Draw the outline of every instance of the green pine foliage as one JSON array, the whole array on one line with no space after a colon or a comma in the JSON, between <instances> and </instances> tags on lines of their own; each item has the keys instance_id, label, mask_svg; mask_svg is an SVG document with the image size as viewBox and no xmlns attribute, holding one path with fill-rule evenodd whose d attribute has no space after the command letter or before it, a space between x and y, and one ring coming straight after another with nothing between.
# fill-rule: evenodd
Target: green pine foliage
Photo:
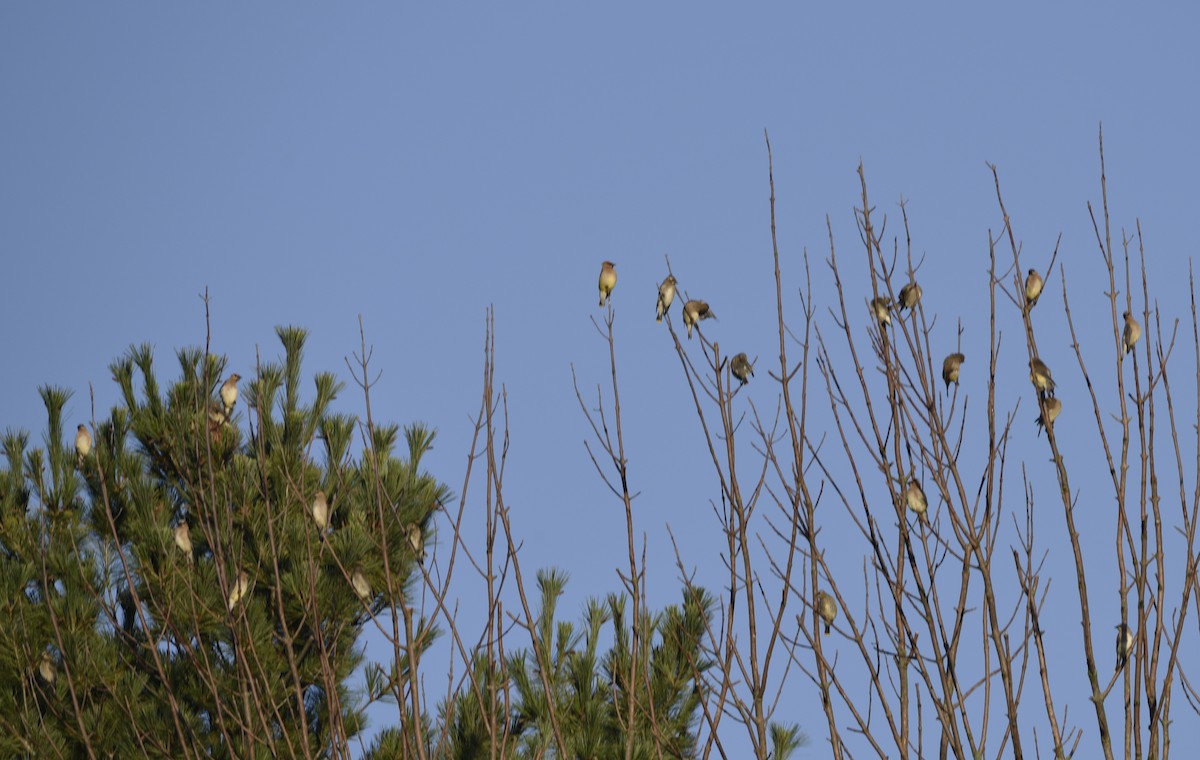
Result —
<instances>
[{"instance_id":1,"label":"green pine foliage","mask_svg":"<svg viewBox=\"0 0 1200 760\"><path fill-rule=\"evenodd\" d=\"M179 379L161 386L149 346L135 347L110 367L123 402L95 425L93 451L79 457L63 413L70 393L50 386L40 391L49 416L44 447L31 449L28 434L8 430L2 438L5 465L0 474L0 736L0 757L266 757L323 755L364 728L363 706L348 685L363 659L360 636L373 617L387 615L409 590L446 489L419 466L434 437L424 428L373 427L330 408L342 386L329 374L318 374L311 394L302 393L303 329L280 328L283 362L263 366L242 384L240 398L227 416L218 391L227 369L218 358L193 349L178 352ZM328 526L319 529L310 510L318 490L328 497ZM370 586L364 599L351 584L356 573ZM370 436L364 453L351 452L359 436ZM176 539L186 525L190 554ZM231 602L241 578L247 583L244 595Z\"/></svg>"},{"instance_id":2,"label":"green pine foliage","mask_svg":"<svg viewBox=\"0 0 1200 760\"><path fill-rule=\"evenodd\" d=\"M537 575L541 600L530 647L508 657L507 674L488 667L486 656L478 658L469 681L441 711L450 730L436 757L455 760L493 756L490 736L498 736L497 758L561 757L555 733L556 725L569 758L624 758L632 737L632 758L694 757L700 698L698 685L711 664L700 645L715 602L702 590L685 591L682 602L653 615L644 610L637 617L637 680L631 689L629 680L634 651L624 595L589 601L579 625L557 619L557 601L566 585L565 573L544 570Z\"/></svg>"}]
</instances>

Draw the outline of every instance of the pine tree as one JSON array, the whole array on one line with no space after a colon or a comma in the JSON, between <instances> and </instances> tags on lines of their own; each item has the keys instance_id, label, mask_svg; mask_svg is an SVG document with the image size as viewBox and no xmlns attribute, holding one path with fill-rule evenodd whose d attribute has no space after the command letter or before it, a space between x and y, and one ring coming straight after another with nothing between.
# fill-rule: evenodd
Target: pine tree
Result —
<instances>
[{"instance_id":1,"label":"pine tree","mask_svg":"<svg viewBox=\"0 0 1200 760\"><path fill-rule=\"evenodd\" d=\"M30 448L28 434L9 430L2 438L5 467L0 473L0 714L0 756L127 757L236 757L343 756L364 726L363 708L349 686L363 659L360 637L366 624L403 606L431 532L433 515L448 491L419 467L434 435L418 425L405 431L406 453L399 456L400 427L376 426L330 409L342 387L330 373L317 374L312 401L301 401L303 329L279 328L283 362L260 366L229 410L218 392L227 369L220 358L192 349L178 351L179 379L160 387L149 346L134 347L110 367L123 401L95 426L92 450L82 457L69 443L63 412L71 394L55 387L41 389L49 420L44 448ZM327 499L327 520L314 519L318 491ZM362 453L351 453L360 432L366 439ZM419 642L427 647L434 631L427 625ZM404 667L398 661L384 670L397 675Z\"/></svg>"}]
</instances>

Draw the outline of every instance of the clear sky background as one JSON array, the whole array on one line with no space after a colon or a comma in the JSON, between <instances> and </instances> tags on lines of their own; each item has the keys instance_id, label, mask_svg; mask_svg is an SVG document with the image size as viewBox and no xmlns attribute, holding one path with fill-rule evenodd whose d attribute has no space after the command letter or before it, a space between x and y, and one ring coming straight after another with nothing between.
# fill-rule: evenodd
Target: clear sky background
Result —
<instances>
[{"instance_id":1,"label":"clear sky background","mask_svg":"<svg viewBox=\"0 0 1200 760\"><path fill-rule=\"evenodd\" d=\"M870 4L527 4L269 3L214 5L9 2L0 7L0 312L6 360L0 379L0 425L43 431L40 383L71 387L70 425L89 419L89 386L100 414L118 400L106 366L132 343L151 342L168 377L175 347L204 343L204 288L211 294L213 347L242 375L281 352L272 328L294 323L310 330L306 368L347 374L343 358L357 350L360 314L382 376L372 401L378 419L430 423L440 434L428 468L459 491L480 391L486 308L495 306L497 377L507 388L512 431L506 493L528 569L557 565L573 576L561 611L574 618L586 597L615 590L626 551L621 507L597 478L582 444L589 433L571 386L572 362L585 390L608 380L607 351L592 325L600 261L617 262L616 325L630 473L649 550L651 604L677 599L677 573L664 526L673 526L689 564L718 588L717 529L708 504L719 494L669 335L651 316L667 253L683 288L709 301L720 319L703 327L726 348L776 361L764 127L771 132L788 308L798 326L803 250L809 250L821 324L832 332L826 215L848 275L861 274L863 255L854 224L861 159L875 204L897 232L899 198L906 198L927 308L939 314L938 338L951 343L960 317L969 359L962 373L974 425L982 422L986 383L988 230L1002 227L987 161L998 165L1010 215L1032 265L1045 265L1058 235L1080 337L1097 364L1112 361L1105 282L1085 202L1100 200L1096 128L1103 122L1114 231L1143 224L1152 290L1168 321L1188 317L1187 275L1195 247L1200 14L1192 6L1119 8L1112 4L932 4L918 9ZM1111 568L1113 502L1091 414L1068 403L1064 451L1084 504L1093 493L1097 518L1084 532L1098 578L1092 588L1102 675L1110 672L1116 572ZM1014 440L1040 504L1057 500L1044 439L1037 440L1018 311L1002 306L1001 413L1021 402ZM1082 680L1078 599L1066 552L1050 556L1049 639L1062 682ZM1057 272L1038 311L1039 341L1068 400L1085 389L1071 358ZM811 684L793 671L783 720L797 720L814 735L811 756L827 752ZM1191 356L1182 348L1177 372L1185 435L1195 418ZM1070 723L1084 728L1081 756L1094 755L1095 719L1083 695L1070 694ZM1200 739L1199 719L1176 699L1175 746ZM763 409L772 409L776 391L762 370L746 392ZM1060 513L1037 536L1047 550L1067 545ZM1019 508L1019 467L1012 463L1009 507ZM868 315L853 299L851 311L864 342ZM348 389L337 405L359 413L362 400ZM1041 716L1040 689L1031 681L1024 692ZM1111 371L1098 389L1113 403ZM852 554L846 571L861 572L863 555Z\"/></svg>"}]
</instances>

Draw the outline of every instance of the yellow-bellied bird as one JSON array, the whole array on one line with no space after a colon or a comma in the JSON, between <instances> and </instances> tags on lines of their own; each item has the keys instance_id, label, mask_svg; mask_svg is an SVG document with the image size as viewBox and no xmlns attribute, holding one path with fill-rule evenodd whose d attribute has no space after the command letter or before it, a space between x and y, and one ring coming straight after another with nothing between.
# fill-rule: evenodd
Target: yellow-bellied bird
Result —
<instances>
[{"instance_id":1,"label":"yellow-bellied bird","mask_svg":"<svg viewBox=\"0 0 1200 760\"><path fill-rule=\"evenodd\" d=\"M899 308L902 310L915 308L922 296L923 291L918 283L914 281L902 287L899 293Z\"/></svg>"},{"instance_id":2,"label":"yellow-bellied bird","mask_svg":"<svg viewBox=\"0 0 1200 760\"><path fill-rule=\"evenodd\" d=\"M239 570L235 581L230 591L227 603L227 607L231 611L244 596L250 591L251 585L251 581L247 573L243 570Z\"/></svg>"},{"instance_id":3,"label":"yellow-bellied bird","mask_svg":"<svg viewBox=\"0 0 1200 760\"><path fill-rule=\"evenodd\" d=\"M1123 313L1125 324L1123 334L1123 347L1126 354L1130 352L1141 336L1141 327L1138 322L1134 319L1130 312L1127 311Z\"/></svg>"},{"instance_id":4,"label":"yellow-bellied bird","mask_svg":"<svg viewBox=\"0 0 1200 760\"><path fill-rule=\"evenodd\" d=\"M362 599L367 599L371 594L371 588L369 583L360 569L356 569L353 573L351 579L351 585L356 594Z\"/></svg>"},{"instance_id":5,"label":"yellow-bellied bird","mask_svg":"<svg viewBox=\"0 0 1200 760\"><path fill-rule=\"evenodd\" d=\"M715 318L715 314L711 310L708 304L701 300L693 299L684 304L683 311L683 320L687 329L688 337L690 340L692 332L692 327L701 321L710 318Z\"/></svg>"},{"instance_id":6,"label":"yellow-bellied bird","mask_svg":"<svg viewBox=\"0 0 1200 760\"><path fill-rule=\"evenodd\" d=\"M1115 670L1119 671L1126 663L1129 655L1132 651L1134 646L1134 634L1127 624L1122 623L1116 626L1117 631L1116 648L1116 666Z\"/></svg>"},{"instance_id":7,"label":"yellow-bellied bird","mask_svg":"<svg viewBox=\"0 0 1200 760\"><path fill-rule=\"evenodd\" d=\"M832 596L822 591L818 591L816 598L818 614L824 622L824 634L829 635L831 631L831 626L838 614L838 610L836 602Z\"/></svg>"},{"instance_id":8,"label":"yellow-bellied bird","mask_svg":"<svg viewBox=\"0 0 1200 760\"><path fill-rule=\"evenodd\" d=\"M1052 378L1051 373L1047 365L1036 357L1029 362L1030 370L1030 378L1040 395L1053 395L1055 387L1055 383Z\"/></svg>"},{"instance_id":9,"label":"yellow-bellied bird","mask_svg":"<svg viewBox=\"0 0 1200 760\"><path fill-rule=\"evenodd\" d=\"M190 564L193 559L193 544L190 537L190 529L186 520L181 519L174 531L174 540L176 545L186 556Z\"/></svg>"},{"instance_id":10,"label":"yellow-bellied bird","mask_svg":"<svg viewBox=\"0 0 1200 760\"><path fill-rule=\"evenodd\" d=\"M918 515L921 519L925 519L928 504L926 496L920 484L914 479L910 479L905 495L908 508Z\"/></svg>"},{"instance_id":11,"label":"yellow-bellied bird","mask_svg":"<svg viewBox=\"0 0 1200 760\"><path fill-rule=\"evenodd\" d=\"M746 353L742 352L733 357L730 366L732 374L744 385L754 373L752 364L749 361Z\"/></svg>"},{"instance_id":12,"label":"yellow-bellied bird","mask_svg":"<svg viewBox=\"0 0 1200 760\"><path fill-rule=\"evenodd\" d=\"M226 418L230 415L238 397L238 390L237 383L242 377L236 373L232 373L225 381L220 388L220 397L223 405Z\"/></svg>"},{"instance_id":13,"label":"yellow-bellied bird","mask_svg":"<svg viewBox=\"0 0 1200 760\"><path fill-rule=\"evenodd\" d=\"M414 555L419 563L423 563L424 555L424 540L423 533L419 524L413 523L406 528L406 536L410 547Z\"/></svg>"},{"instance_id":14,"label":"yellow-bellied bird","mask_svg":"<svg viewBox=\"0 0 1200 760\"><path fill-rule=\"evenodd\" d=\"M617 280L617 274L615 270L613 262L604 260L599 278L599 290L600 294L599 305L604 306L616 284Z\"/></svg>"},{"instance_id":15,"label":"yellow-bellied bird","mask_svg":"<svg viewBox=\"0 0 1200 760\"><path fill-rule=\"evenodd\" d=\"M75 449L77 453L77 457L81 461L89 455L93 447L93 439L85 425L81 424L77 426L77 431L75 439Z\"/></svg>"},{"instance_id":16,"label":"yellow-bellied bird","mask_svg":"<svg viewBox=\"0 0 1200 760\"><path fill-rule=\"evenodd\" d=\"M1036 304L1044 287L1044 283L1043 279L1036 270L1032 268L1028 270L1025 286L1025 294L1028 305L1031 309Z\"/></svg>"},{"instance_id":17,"label":"yellow-bellied bird","mask_svg":"<svg viewBox=\"0 0 1200 760\"><path fill-rule=\"evenodd\" d=\"M965 359L964 353L952 353L944 359L942 371L942 377L948 391L948 387L951 382L959 383L960 368Z\"/></svg>"},{"instance_id":18,"label":"yellow-bellied bird","mask_svg":"<svg viewBox=\"0 0 1200 760\"><path fill-rule=\"evenodd\" d=\"M1053 425L1054 421L1058 417L1062 410L1062 403L1059 399L1051 397L1045 400L1045 411L1034 420L1039 429L1038 431L1039 437L1043 429L1049 425Z\"/></svg>"},{"instance_id":19,"label":"yellow-bellied bird","mask_svg":"<svg viewBox=\"0 0 1200 760\"><path fill-rule=\"evenodd\" d=\"M46 684L51 686L55 683L57 675L57 667L52 656L47 652L43 652L38 667L38 674Z\"/></svg>"},{"instance_id":20,"label":"yellow-bellied bird","mask_svg":"<svg viewBox=\"0 0 1200 760\"><path fill-rule=\"evenodd\" d=\"M676 280L673 275L669 274L659 286L656 307L656 321L661 322L663 317L668 311L676 295Z\"/></svg>"},{"instance_id":21,"label":"yellow-bellied bird","mask_svg":"<svg viewBox=\"0 0 1200 760\"><path fill-rule=\"evenodd\" d=\"M323 490L319 490L316 494L310 507L310 512L319 531L323 533L329 525L329 505L325 494Z\"/></svg>"},{"instance_id":22,"label":"yellow-bellied bird","mask_svg":"<svg viewBox=\"0 0 1200 760\"><path fill-rule=\"evenodd\" d=\"M890 310L892 305L890 299L884 296L881 296L873 299L870 303L871 311L881 328L886 328L890 323Z\"/></svg>"}]
</instances>

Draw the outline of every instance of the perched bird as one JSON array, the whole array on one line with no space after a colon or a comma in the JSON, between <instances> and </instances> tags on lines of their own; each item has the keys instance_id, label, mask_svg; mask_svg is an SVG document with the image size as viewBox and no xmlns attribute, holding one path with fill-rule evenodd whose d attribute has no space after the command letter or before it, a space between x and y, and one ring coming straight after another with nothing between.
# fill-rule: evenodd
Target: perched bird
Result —
<instances>
[{"instance_id":1,"label":"perched bird","mask_svg":"<svg viewBox=\"0 0 1200 760\"><path fill-rule=\"evenodd\" d=\"M329 514L330 512L327 499L323 490L318 490L310 507L310 512L319 531L324 532L327 528L329 524Z\"/></svg>"},{"instance_id":2,"label":"perched bird","mask_svg":"<svg viewBox=\"0 0 1200 760\"><path fill-rule=\"evenodd\" d=\"M210 429L217 428L228 423L228 418L224 411L223 405L216 402L210 402L208 410L208 417L210 424Z\"/></svg>"},{"instance_id":3,"label":"perched bird","mask_svg":"<svg viewBox=\"0 0 1200 760\"><path fill-rule=\"evenodd\" d=\"M360 569L356 569L353 573L351 579L351 585L356 594L362 599L367 599L371 594L371 588L369 583Z\"/></svg>"},{"instance_id":4,"label":"perched bird","mask_svg":"<svg viewBox=\"0 0 1200 760\"><path fill-rule=\"evenodd\" d=\"M754 373L753 366L749 361L746 353L742 352L733 357L730 364L730 368L733 375L744 385Z\"/></svg>"},{"instance_id":5,"label":"perched bird","mask_svg":"<svg viewBox=\"0 0 1200 760\"><path fill-rule=\"evenodd\" d=\"M57 668L52 656L47 652L43 652L37 669L39 675L46 684L51 686L55 683L57 675Z\"/></svg>"},{"instance_id":6,"label":"perched bird","mask_svg":"<svg viewBox=\"0 0 1200 760\"><path fill-rule=\"evenodd\" d=\"M1039 358L1035 357L1029 362L1030 370L1030 378L1040 395L1053 395L1055 387L1055 383L1052 378L1049 368Z\"/></svg>"},{"instance_id":7,"label":"perched bird","mask_svg":"<svg viewBox=\"0 0 1200 760\"><path fill-rule=\"evenodd\" d=\"M230 415L238 397L238 392L237 383L242 377L236 373L232 373L225 381L220 388L220 397L223 405L223 409L226 419Z\"/></svg>"},{"instance_id":8,"label":"perched bird","mask_svg":"<svg viewBox=\"0 0 1200 760\"><path fill-rule=\"evenodd\" d=\"M190 563L193 559L193 545L190 536L190 529L186 520L181 520L176 527L174 531L174 540L176 545L186 556Z\"/></svg>"},{"instance_id":9,"label":"perched bird","mask_svg":"<svg viewBox=\"0 0 1200 760\"><path fill-rule=\"evenodd\" d=\"M77 433L75 439L75 447L79 461L81 461L89 455L93 447L93 439L85 425L81 424L77 426Z\"/></svg>"},{"instance_id":10,"label":"perched bird","mask_svg":"<svg viewBox=\"0 0 1200 760\"><path fill-rule=\"evenodd\" d=\"M1026 300L1030 308L1036 305L1044 286L1044 282L1042 278L1034 268L1028 270L1025 286L1025 292Z\"/></svg>"},{"instance_id":11,"label":"perched bird","mask_svg":"<svg viewBox=\"0 0 1200 760\"><path fill-rule=\"evenodd\" d=\"M925 519L928 504L927 499L920 484L913 477L909 482L905 495L907 506L922 519Z\"/></svg>"},{"instance_id":12,"label":"perched bird","mask_svg":"<svg viewBox=\"0 0 1200 760\"><path fill-rule=\"evenodd\" d=\"M1116 649L1116 664L1115 671L1121 670L1126 663L1129 655L1132 651L1134 646L1134 634L1127 624L1123 623L1115 626L1117 630Z\"/></svg>"},{"instance_id":13,"label":"perched bird","mask_svg":"<svg viewBox=\"0 0 1200 760\"><path fill-rule=\"evenodd\" d=\"M413 553L419 563L423 563L424 555L424 540L423 533L419 524L413 523L406 528L406 538Z\"/></svg>"},{"instance_id":14,"label":"perched bird","mask_svg":"<svg viewBox=\"0 0 1200 760\"><path fill-rule=\"evenodd\" d=\"M1123 347L1126 354L1130 352L1141 336L1141 328L1138 322L1132 316L1130 312L1126 311L1123 315L1125 321L1125 325L1123 333Z\"/></svg>"},{"instance_id":15,"label":"perched bird","mask_svg":"<svg viewBox=\"0 0 1200 760\"><path fill-rule=\"evenodd\" d=\"M1051 397L1045 400L1045 411L1034 420L1039 429L1038 431L1039 437L1043 429L1049 425L1053 425L1055 420L1062 410L1062 403L1059 399Z\"/></svg>"},{"instance_id":16,"label":"perched bird","mask_svg":"<svg viewBox=\"0 0 1200 760\"><path fill-rule=\"evenodd\" d=\"M691 300L684 304L683 311L683 319L684 323L687 328L688 338L691 339L692 327L702 320L715 317L708 304L701 300Z\"/></svg>"},{"instance_id":17,"label":"perched bird","mask_svg":"<svg viewBox=\"0 0 1200 760\"><path fill-rule=\"evenodd\" d=\"M661 322L663 317L668 311L676 295L676 280L673 275L669 274L659 286L656 307L656 321Z\"/></svg>"},{"instance_id":18,"label":"perched bird","mask_svg":"<svg viewBox=\"0 0 1200 760\"><path fill-rule=\"evenodd\" d=\"M231 612L237 604L249 591L251 587L251 582L247 573L243 570L239 570L237 577L230 591L227 603L227 607Z\"/></svg>"},{"instance_id":19,"label":"perched bird","mask_svg":"<svg viewBox=\"0 0 1200 760\"><path fill-rule=\"evenodd\" d=\"M952 353L943 360L942 377L946 385L947 390L951 382L958 384L961 365L965 360L964 354L960 353Z\"/></svg>"},{"instance_id":20,"label":"perched bird","mask_svg":"<svg viewBox=\"0 0 1200 760\"><path fill-rule=\"evenodd\" d=\"M831 631L831 626L838 614L838 610L836 602L832 596L822 591L818 591L816 598L816 606L819 615L824 622L824 634L829 635Z\"/></svg>"},{"instance_id":21,"label":"perched bird","mask_svg":"<svg viewBox=\"0 0 1200 760\"><path fill-rule=\"evenodd\" d=\"M615 270L614 265L611 261L603 261L602 268L599 278L599 290L600 294L599 305L604 306L611 293L614 288L617 281L617 274Z\"/></svg>"},{"instance_id":22,"label":"perched bird","mask_svg":"<svg viewBox=\"0 0 1200 760\"><path fill-rule=\"evenodd\" d=\"M873 315L878 322L881 328L886 328L890 323L890 311L892 304L889 298L881 296L873 299L870 303L871 310Z\"/></svg>"},{"instance_id":23,"label":"perched bird","mask_svg":"<svg viewBox=\"0 0 1200 760\"><path fill-rule=\"evenodd\" d=\"M899 307L901 310L908 309L913 309L919 302L922 296L922 290L920 286L917 282L913 281L902 287L899 293Z\"/></svg>"}]
</instances>

